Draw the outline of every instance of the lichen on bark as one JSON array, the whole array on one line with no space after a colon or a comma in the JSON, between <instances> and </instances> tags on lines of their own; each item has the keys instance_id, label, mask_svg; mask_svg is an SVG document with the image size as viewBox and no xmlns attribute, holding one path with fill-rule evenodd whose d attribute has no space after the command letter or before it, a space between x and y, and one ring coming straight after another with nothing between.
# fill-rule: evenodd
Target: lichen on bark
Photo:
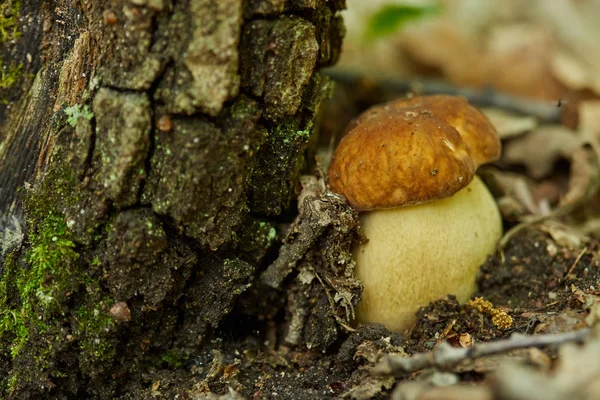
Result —
<instances>
[{"instance_id":1,"label":"lichen on bark","mask_svg":"<svg viewBox=\"0 0 600 400\"><path fill-rule=\"evenodd\" d=\"M238 94L239 85L238 64L238 47L242 17L241 0L225 0L221 1L201 0L202 1L179 2L176 6L168 28L170 36L164 39L169 41L166 52L173 62L167 69L156 93L157 99L164 103L168 112L182 114L192 114L199 111L215 116L222 110L225 102ZM181 43L173 42L172 37L182 38Z\"/></svg>"},{"instance_id":2,"label":"lichen on bark","mask_svg":"<svg viewBox=\"0 0 600 400\"><path fill-rule=\"evenodd\" d=\"M145 94L124 94L104 88L99 90L94 99L93 108L96 124L96 137L93 164L98 171L95 177L107 199L111 200L116 207L131 206L137 202L141 184L145 178L145 162L150 145L151 117L150 102Z\"/></svg>"}]
</instances>

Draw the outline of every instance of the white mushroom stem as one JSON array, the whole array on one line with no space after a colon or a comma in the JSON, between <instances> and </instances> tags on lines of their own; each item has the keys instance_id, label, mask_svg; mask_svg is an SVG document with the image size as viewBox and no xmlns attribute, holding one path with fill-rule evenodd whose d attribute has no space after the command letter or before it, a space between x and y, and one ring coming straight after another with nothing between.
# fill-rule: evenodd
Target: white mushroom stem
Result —
<instances>
[{"instance_id":1,"label":"white mushroom stem","mask_svg":"<svg viewBox=\"0 0 600 400\"><path fill-rule=\"evenodd\" d=\"M469 185L451 197L418 205L370 211L363 214L361 223L368 242L355 248L356 275L364 284L363 296L357 310L358 321L381 323L391 330L401 332L411 327L415 320L415 313L419 308L447 294L454 294L460 302L465 302L475 290L475 278L479 268L494 251L502 233L502 220L495 201L480 179L476 176Z\"/></svg>"}]
</instances>

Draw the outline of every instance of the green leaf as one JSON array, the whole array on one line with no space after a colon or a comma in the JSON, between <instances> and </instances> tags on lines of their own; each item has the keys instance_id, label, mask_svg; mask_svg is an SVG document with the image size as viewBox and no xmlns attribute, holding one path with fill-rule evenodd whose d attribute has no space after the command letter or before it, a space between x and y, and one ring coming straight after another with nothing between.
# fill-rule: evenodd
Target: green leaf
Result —
<instances>
[{"instance_id":1,"label":"green leaf","mask_svg":"<svg viewBox=\"0 0 600 400\"><path fill-rule=\"evenodd\" d=\"M441 4L434 4L422 6L395 4L387 4L369 18L367 22L367 26L365 34L365 38L370 41L395 33L408 23L430 16L438 14L443 10Z\"/></svg>"}]
</instances>

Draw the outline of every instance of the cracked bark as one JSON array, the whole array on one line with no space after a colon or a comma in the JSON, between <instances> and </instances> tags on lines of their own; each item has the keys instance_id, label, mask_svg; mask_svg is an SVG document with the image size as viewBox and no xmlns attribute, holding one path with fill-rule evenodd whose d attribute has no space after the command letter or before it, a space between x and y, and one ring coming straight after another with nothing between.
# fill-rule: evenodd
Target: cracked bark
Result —
<instances>
[{"instance_id":1,"label":"cracked bark","mask_svg":"<svg viewBox=\"0 0 600 400\"><path fill-rule=\"evenodd\" d=\"M13 399L49 396L114 398L127 392L121 388L135 364L175 348L182 354L190 354L208 338L265 266L263 260L276 241L276 219L291 209L300 172L307 166L306 152L315 135L313 123L320 104L330 89L330 82L317 71L337 60L344 28L338 13L344 1L310 0L133 0L127 1L51 0L21 2L18 39L0 44L4 59L24 67L17 83L0 91L0 233L3 280L2 317L25 309L17 319L26 333L25 345L15 351L18 331L0 327L0 379L3 395ZM20 279L35 268L31 253L39 250L45 234L70 242L78 255L41 269L38 293L52 293L52 308L43 302L49 299L23 290ZM131 320L107 321L94 329L81 323L87 310L104 316L126 304ZM65 223L65 231L47 233L49 216ZM74 116L73 107L83 113Z\"/></svg>"}]
</instances>

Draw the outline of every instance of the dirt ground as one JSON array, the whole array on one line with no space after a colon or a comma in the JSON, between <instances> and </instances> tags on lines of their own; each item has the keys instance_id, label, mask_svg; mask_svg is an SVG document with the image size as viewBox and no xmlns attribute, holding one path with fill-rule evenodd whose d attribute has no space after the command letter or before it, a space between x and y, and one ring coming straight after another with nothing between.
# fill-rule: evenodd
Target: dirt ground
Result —
<instances>
[{"instance_id":1,"label":"dirt ground","mask_svg":"<svg viewBox=\"0 0 600 400\"><path fill-rule=\"evenodd\" d=\"M393 333L379 325L365 325L339 339L326 353L280 345L269 341L269 328L239 314L230 317L215 336L220 337L205 347L203 354L187 362L177 371L155 371L145 387L129 388L130 393L137 393L142 398L215 398L232 399L241 398L264 399L287 398L293 399L348 398L388 398L395 383L415 379L418 374L406 375L395 378L370 375L369 369L383 353L404 351L407 355L433 350L443 339L458 347L468 342L485 342L506 338L515 332L527 334L564 332L584 325L590 300L599 294L597 285L600 280L600 260L598 256L598 242L590 243L584 253L558 247L548 235L535 229L526 229L516 236L506 246L504 263L499 253L489 259L481 269L478 279L479 290L473 297L482 297L512 317L512 325L500 330L489 312L481 311L471 305L460 305L452 298L441 299L420 310L417 324L406 336ZM489 357L482 361L470 362L455 370L462 383L481 382L498 362L499 358ZM552 348L543 353L552 358L556 355ZM522 354L513 357L523 358Z\"/></svg>"}]
</instances>

